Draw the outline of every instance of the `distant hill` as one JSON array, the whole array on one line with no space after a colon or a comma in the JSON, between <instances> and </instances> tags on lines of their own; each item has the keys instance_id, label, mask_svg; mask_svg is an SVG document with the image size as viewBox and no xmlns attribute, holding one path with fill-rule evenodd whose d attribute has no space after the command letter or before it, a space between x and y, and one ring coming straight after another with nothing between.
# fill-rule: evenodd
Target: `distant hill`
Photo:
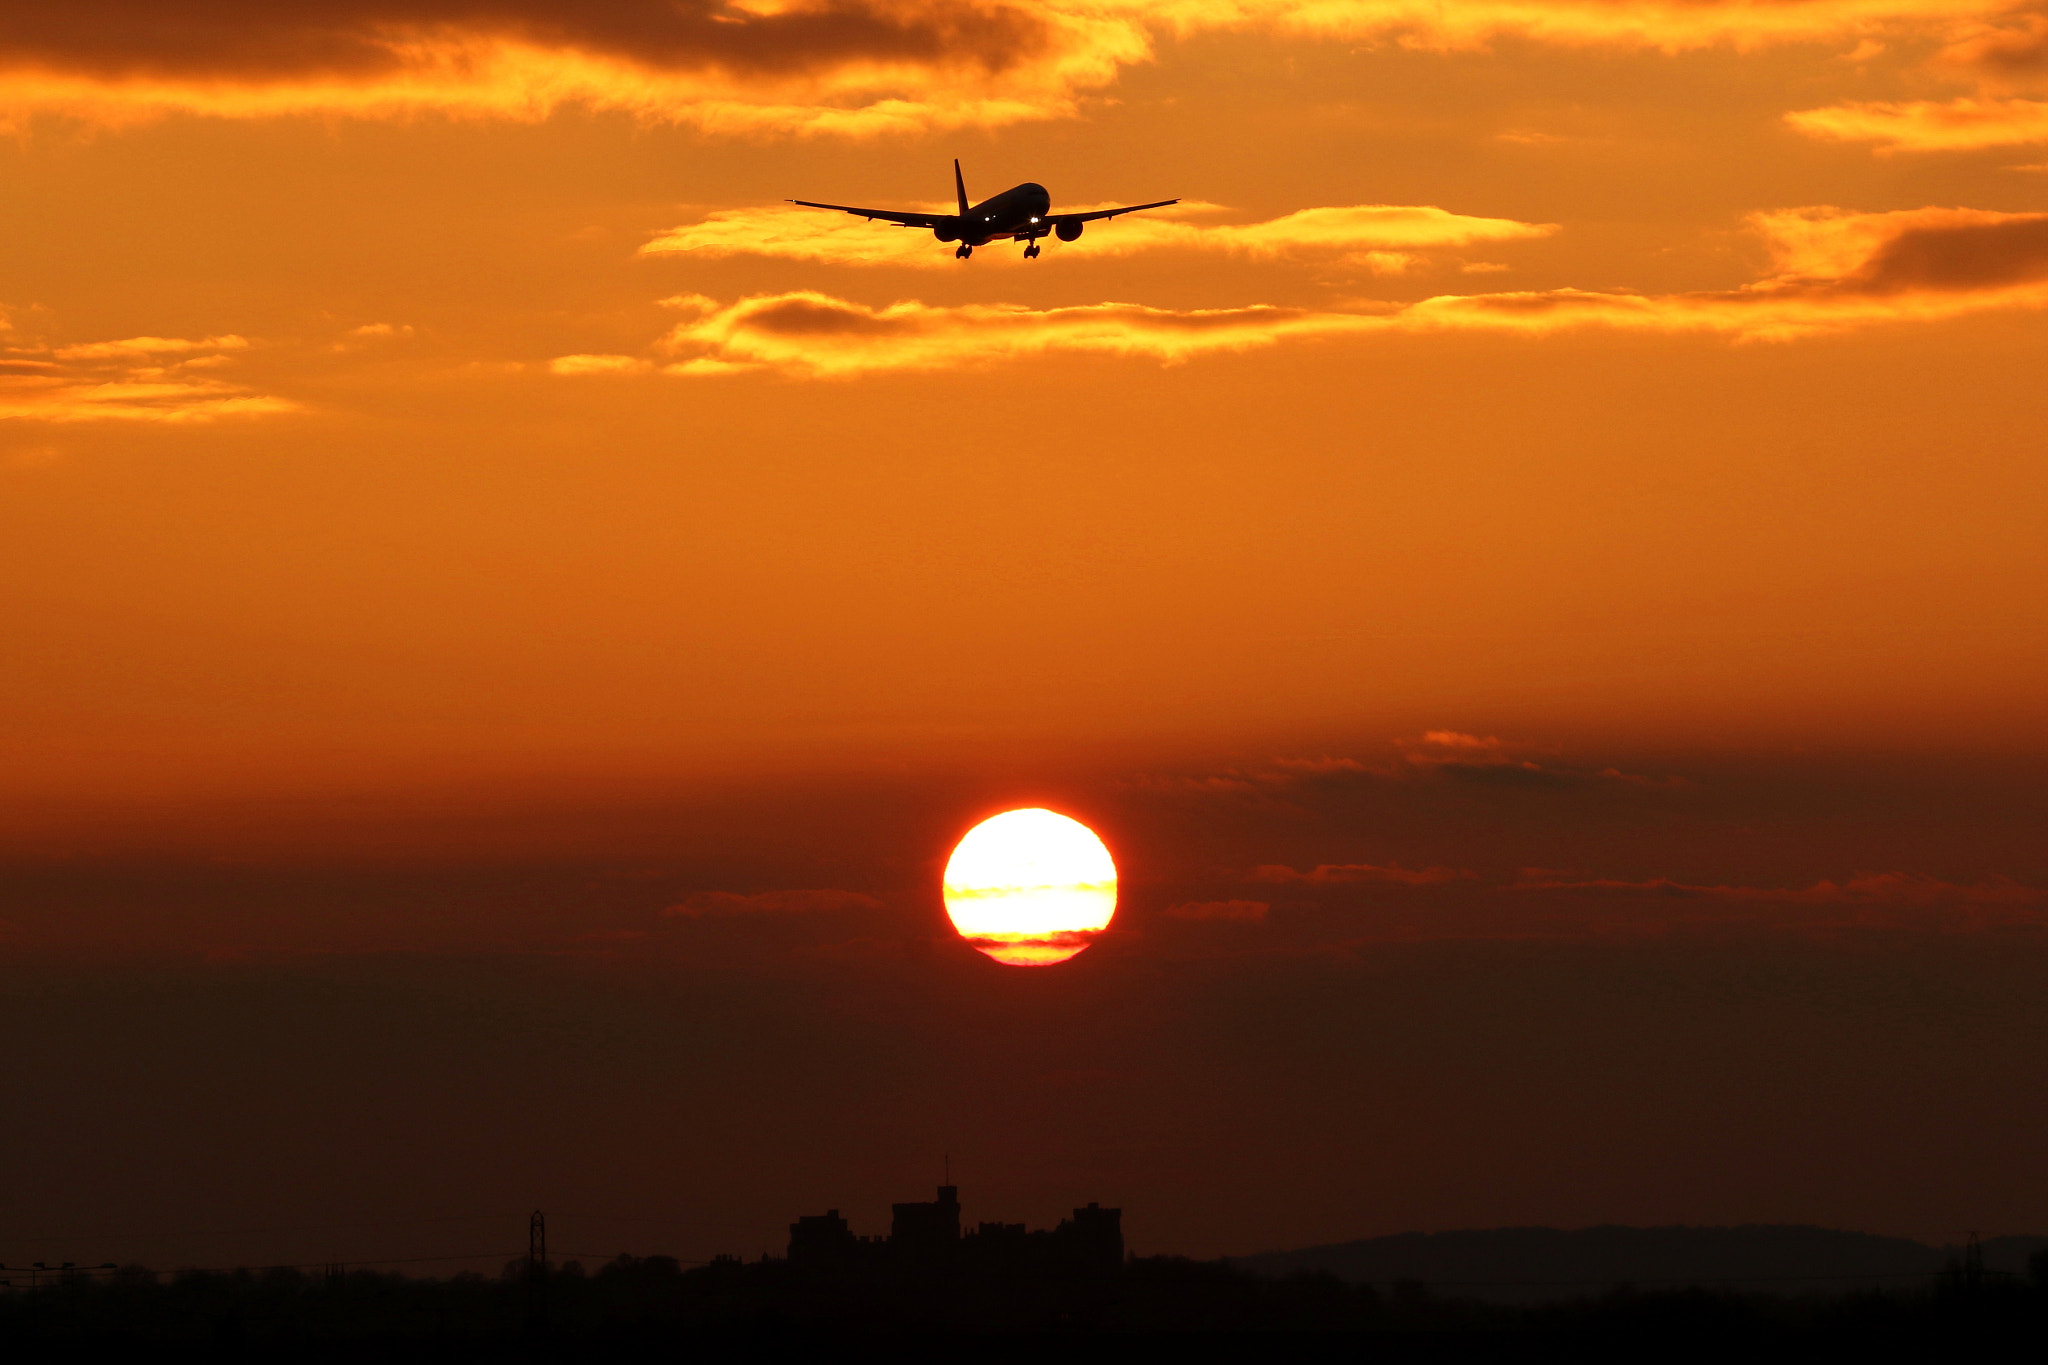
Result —
<instances>
[{"instance_id":1,"label":"distant hill","mask_svg":"<svg viewBox=\"0 0 2048 1365\"><path fill-rule=\"evenodd\" d=\"M1647 1289L1694 1285L1779 1293L1838 1292L1873 1286L1906 1287L1929 1284L1960 1249L1930 1247L1914 1240L1806 1226L1755 1225L1732 1227L1594 1227L1582 1229L1521 1228L1402 1234L1323 1246L1230 1258L1233 1263L1256 1274L1278 1277L1301 1271L1326 1272L1348 1281L1383 1285L1419 1281L1441 1296L1526 1302L1603 1293L1621 1283ZM1987 1271L2024 1274L2028 1255L2048 1245L2048 1237L2002 1237L1982 1243Z\"/></svg>"}]
</instances>

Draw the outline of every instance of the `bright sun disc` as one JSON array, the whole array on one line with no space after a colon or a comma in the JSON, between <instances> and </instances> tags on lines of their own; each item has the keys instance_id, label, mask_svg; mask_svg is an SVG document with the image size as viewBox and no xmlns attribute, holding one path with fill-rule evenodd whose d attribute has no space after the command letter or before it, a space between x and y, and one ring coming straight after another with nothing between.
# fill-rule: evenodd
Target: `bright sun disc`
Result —
<instances>
[{"instance_id":1,"label":"bright sun disc","mask_svg":"<svg viewBox=\"0 0 2048 1365\"><path fill-rule=\"evenodd\" d=\"M1083 951L1113 917L1117 896L1117 872L1106 846L1086 825L1043 808L1006 811L973 827L954 849L943 876L944 903L956 930L975 948L1006 965L1043 966L1065 961Z\"/></svg>"}]
</instances>

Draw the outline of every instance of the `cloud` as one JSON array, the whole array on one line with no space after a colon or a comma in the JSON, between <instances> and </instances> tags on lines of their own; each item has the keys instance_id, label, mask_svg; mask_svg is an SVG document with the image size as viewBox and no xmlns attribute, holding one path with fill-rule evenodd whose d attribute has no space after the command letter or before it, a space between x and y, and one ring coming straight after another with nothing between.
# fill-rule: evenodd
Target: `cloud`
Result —
<instances>
[{"instance_id":1,"label":"cloud","mask_svg":"<svg viewBox=\"0 0 2048 1365\"><path fill-rule=\"evenodd\" d=\"M1400 274L1417 262L1416 251L1539 238L1555 233L1557 225L1461 215L1433 206L1360 205L1303 209L1269 221L1244 224L1199 224L1177 215L1139 215L1089 227L1084 237L1088 255L1117 257L1160 251L1221 254L1250 259L1337 259L1383 274ZM714 211L699 222L675 228L642 246L642 254L681 254L708 257L756 256L846 265L958 270L951 248L936 243L927 232L874 223L842 214L779 205ZM1182 214L1215 210L1213 204L1177 205ZM1022 259L1012 253L994 253L997 259L1016 265Z\"/></svg>"},{"instance_id":2,"label":"cloud","mask_svg":"<svg viewBox=\"0 0 2048 1365\"><path fill-rule=\"evenodd\" d=\"M233 334L199 339L141 336L111 341L70 345L57 348L50 353L61 360L104 359L194 354L201 352L222 352L248 349L246 338Z\"/></svg>"},{"instance_id":3,"label":"cloud","mask_svg":"<svg viewBox=\"0 0 2048 1365\"><path fill-rule=\"evenodd\" d=\"M177 112L231 118L325 115L390 118L425 112L533 121L565 108L624 111L726 133L922 134L935 127L979 126L1074 114L1079 96L1110 84L1125 67L1151 60L1161 37L1225 31L1447 51L1476 49L1502 37L1566 46L1676 51L1897 37L1952 41L1995 29L2009 48L2027 37L2000 0L1471 0L1448 6L1433 0L606 0L307 0L292 4L229 0L166 8L135 0L70 0L63 4L15 6L0 37L0 105L18 117L48 110L112 124Z\"/></svg>"},{"instance_id":4,"label":"cloud","mask_svg":"<svg viewBox=\"0 0 2048 1365\"><path fill-rule=\"evenodd\" d=\"M652 362L642 357L602 354L575 354L553 358L548 364L549 372L559 375L627 375L645 372L653 368Z\"/></svg>"},{"instance_id":5,"label":"cloud","mask_svg":"<svg viewBox=\"0 0 2048 1365\"><path fill-rule=\"evenodd\" d=\"M1944 0L1784 0L1766 5L1736 0L1465 0L1451 7L1428 0L1154 0L1104 0L1111 12L1144 13L1153 24L1183 31L1236 26L1342 39L1390 38L1412 48L1445 50L1478 48L1495 39L1511 37L1573 47L1647 48L1671 52L1720 46L1746 50L1774 44L1834 41L1877 33L1919 34L1951 30L1959 21L1993 16L2006 7L1995 0L1955 3Z\"/></svg>"},{"instance_id":6,"label":"cloud","mask_svg":"<svg viewBox=\"0 0 2048 1365\"><path fill-rule=\"evenodd\" d=\"M1383 866L1367 864L1320 865L1309 871L1298 871L1285 865L1262 865L1251 871L1250 880L1262 882L1321 886L1366 883L1419 887L1472 878L1474 873L1437 866L1411 870L1391 863Z\"/></svg>"},{"instance_id":7,"label":"cloud","mask_svg":"<svg viewBox=\"0 0 2048 1365\"><path fill-rule=\"evenodd\" d=\"M1974 75L1989 85L2028 84L2048 75L2048 15L2038 3L2030 9L2008 9L1990 21L1969 26L1944 46L1936 58L1936 62Z\"/></svg>"},{"instance_id":8,"label":"cloud","mask_svg":"<svg viewBox=\"0 0 2048 1365\"><path fill-rule=\"evenodd\" d=\"M289 5L229 0L168 10L136 0L74 0L62 6L17 7L0 38L1 103L20 113L55 111L113 124L177 111L238 119L313 114L392 118L427 111L532 121L566 107L618 110L725 131L919 132L931 128L1070 113L1075 92L1105 84L1120 67L1149 57L1149 39L1139 19L1083 3L1060 7L1012 0L682 0L313 0Z\"/></svg>"},{"instance_id":9,"label":"cloud","mask_svg":"<svg viewBox=\"0 0 2048 1365\"><path fill-rule=\"evenodd\" d=\"M1163 912L1167 917L1185 920L1211 922L1263 922L1270 909L1269 903L1249 900L1187 902L1171 906Z\"/></svg>"},{"instance_id":10,"label":"cloud","mask_svg":"<svg viewBox=\"0 0 2048 1365\"><path fill-rule=\"evenodd\" d=\"M177 423L205 422L228 417L271 415L299 410L292 400L256 392L211 374L250 345L244 337L229 335L195 339L146 336L54 347L29 341L0 347L0 420L70 423L114 421Z\"/></svg>"},{"instance_id":11,"label":"cloud","mask_svg":"<svg viewBox=\"0 0 2048 1365\"><path fill-rule=\"evenodd\" d=\"M1549 767L1510 751L1511 746L1495 736L1482 737L1452 730L1431 730L1418 739L1395 741L1403 762L1411 772L1517 785L1557 786L1586 776L1573 770Z\"/></svg>"},{"instance_id":12,"label":"cloud","mask_svg":"<svg viewBox=\"0 0 2048 1365\"><path fill-rule=\"evenodd\" d=\"M1211 309L1168 309L1121 301L1043 309L1004 304L930 305L912 299L878 307L810 290L751 296L723 306L695 296L679 301L692 316L676 325L655 347L672 376L714 376L759 371L806 379L987 366L1053 355L1112 355L1175 362L1278 345L1405 333L1484 331L1536 336L1592 328L1668 334L1709 334L1742 341L1781 340L1887 323L1930 322L1987 310L2048 307L2048 215L1943 207L1870 214L1824 206L1755 214L1748 220L1773 257L1773 274L1737 289L1659 295L1567 289L1437 296L1408 304L1359 304L1343 310L1257 305Z\"/></svg>"},{"instance_id":13,"label":"cloud","mask_svg":"<svg viewBox=\"0 0 2048 1365\"><path fill-rule=\"evenodd\" d=\"M1868 873L1791 888L1695 884L1664 878L1642 880L1584 879L1528 868L1517 883L1483 887L1461 877L1455 885L1435 884L1413 896L1380 897L1369 905L1322 907L1274 925L1274 937L1322 951L1349 951L1395 942L1612 942L1686 934L1755 937L1832 935L1846 933L1963 933L2048 929L2048 892L1997 876L1969 884L1902 872Z\"/></svg>"},{"instance_id":14,"label":"cloud","mask_svg":"<svg viewBox=\"0 0 2048 1365\"><path fill-rule=\"evenodd\" d=\"M747 298L674 328L660 348L678 358L666 370L685 376L766 370L799 377L844 377L880 371L953 369L1055 354L1139 356L1172 362L1201 355L1266 347L1285 339L1357 333L1373 320L1364 315L1319 313L1308 309L1265 306L1203 310L1173 310L1126 303L1107 303L1041 310L1002 304L931 306L913 300L875 308L810 290Z\"/></svg>"},{"instance_id":15,"label":"cloud","mask_svg":"<svg viewBox=\"0 0 2048 1365\"><path fill-rule=\"evenodd\" d=\"M350 353L390 343L410 341L415 335L415 328L410 325L377 322L351 327L337 340L330 345L329 350L339 353Z\"/></svg>"},{"instance_id":16,"label":"cloud","mask_svg":"<svg viewBox=\"0 0 2048 1365\"><path fill-rule=\"evenodd\" d=\"M1403 760L1412 765L1429 767L1447 763L1479 763L1494 765L1520 762L1508 756L1508 746L1496 736L1483 737L1452 730L1432 730L1424 733L1419 739L1395 742L1403 751Z\"/></svg>"},{"instance_id":17,"label":"cloud","mask_svg":"<svg viewBox=\"0 0 2048 1365\"><path fill-rule=\"evenodd\" d=\"M711 891L694 893L662 912L666 917L695 918L819 913L882 909L884 904L872 896L845 890L824 889L773 891L750 894Z\"/></svg>"},{"instance_id":18,"label":"cloud","mask_svg":"<svg viewBox=\"0 0 2048 1365\"><path fill-rule=\"evenodd\" d=\"M1666 878L1640 880L1582 878L1544 869L1524 869L1519 882L1488 885L1467 872L1416 882L1414 893L1338 903L1336 896L1297 906L1283 919L1246 908L1263 902L1192 902L1164 912L1179 920L1264 923L1259 953L1348 953L1396 943L1461 942L1624 942L1684 935L1754 938L1830 936L1853 933L1955 934L2048 929L2048 892L1998 875L1967 884L1903 872L1868 873L1796 887L1694 884ZM1289 884L1347 884L1378 879L1351 877L1352 868L1326 866L1307 874L1286 868L1258 870L1282 873Z\"/></svg>"},{"instance_id":19,"label":"cloud","mask_svg":"<svg viewBox=\"0 0 2048 1365\"><path fill-rule=\"evenodd\" d=\"M1585 292L1576 290L1438 297L1407 309L1403 321L1537 331L1591 325L1650 331L1717 333L1748 340L1784 339L1883 323L1931 321L1998 308L2038 308L2048 304L2048 215L1934 207L1883 213L1861 213L1823 206L1750 215L1749 224L1764 240L1776 268L1769 277L1738 289L1666 295Z\"/></svg>"},{"instance_id":20,"label":"cloud","mask_svg":"<svg viewBox=\"0 0 2048 1365\"><path fill-rule=\"evenodd\" d=\"M1927 69L1936 78L1962 79L1977 86L1975 95L1944 100L1857 101L1791 112L1785 116L1792 127L1813 137L1837 141L1872 143L1879 154L1977 151L2048 143L2048 101L2022 97L2048 86L2048 7L2038 0L2031 4L1999 6L1983 16L1958 15Z\"/></svg>"},{"instance_id":21,"label":"cloud","mask_svg":"<svg viewBox=\"0 0 2048 1365\"><path fill-rule=\"evenodd\" d=\"M1803 889L1697 884L1661 878L1639 881L1605 879L1569 880L1552 877L1526 878L1506 888L1511 891L1551 896L1629 900L1662 905L1668 917L1674 905L1695 904L1723 911L1731 907L1749 907L1792 916L1775 920L1786 927L1928 927L1977 928L2048 923L2048 893L1999 875L1966 885L1918 874L1890 872L1861 874L1840 881L1824 880Z\"/></svg>"},{"instance_id":22,"label":"cloud","mask_svg":"<svg viewBox=\"0 0 2048 1365\"><path fill-rule=\"evenodd\" d=\"M1498 785L1552 787L1616 782L1638 787L1683 789L1693 784L1678 775L1655 778L1609 766L1595 770L1564 765L1551 761L1540 763L1523 755L1531 746L1512 745L1494 736L1481 737L1451 730L1432 730L1415 740L1396 740L1404 764L1412 771Z\"/></svg>"},{"instance_id":23,"label":"cloud","mask_svg":"<svg viewBox=\"0 0 2048 1365\"><path fill-rule=\"evenodd\" d=\"M1568 880L1550 876L1513 883L1510 890L1708 900L1747 903L1807 905L1880 904L1925 906L1961 904L1976 905L2037 905L2048 903L2048 894L2000 875L1974 884L1952 883L1924 875L1892 872L1854 876L1839 882L1825 879L1805 888L1776 888L1684 883L1664 878L1636 881L1606 879Z\"/></svg>"},{"instance_id":24,"label":"cloud","mask_svg":"<svg viewBox=\"0 0 2048 1365\"><path fill-rule=\"evenodd\" d=\"M1961 98L1948 101L1860 102L1792 112L1785 116L1794 128L1813 136L1839 141L1878 143L1880 152L1968 151L2048 143L2048 101L2013 98Z\"/></svg>"},{"instance_id":25,"label":"cloud","mask_svg":"<svg viewBox=\"0 0 2048 1365\"><path fill-rule=\"evenodd\" d=\"M1310 787L1347 787L1363 782L1394 782L1441 778L1488 784L1539 788L1584 787L1616 783L1639 788L1686 789L1694 784L1679 776L1650 777L1609 766L1598 768L1565 766L1534 745L1440 728L1417 737L1393 739L1394 760L1369 762L1347 757L1281 758L1246 767L1196 776L1145 777L1131 784L1155 792L1203 797L1300 800ZM1269 880L1309 880L1310 876L1277 866L1258 869ZM1344 867L1319 868L1321 881L1343 880ZM1370 879L1374 869L1361 864L1354 879ZM1417 876L1397 867L1391 870L1402 876ZM1525 755L1543 752L1543 763Z\"/></svg>"}]
</instances>

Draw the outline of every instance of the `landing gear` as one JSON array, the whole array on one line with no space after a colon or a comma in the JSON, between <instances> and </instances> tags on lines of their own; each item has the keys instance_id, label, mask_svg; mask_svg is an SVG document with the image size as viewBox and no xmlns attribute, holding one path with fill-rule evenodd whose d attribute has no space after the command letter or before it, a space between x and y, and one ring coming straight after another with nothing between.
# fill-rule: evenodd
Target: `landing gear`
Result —
<instances>
[{"instance_id":1,"label":"landing gear","mask_svg":"<svg viewBox=\"0 0 2048 1365\"><path fill-rule=\"evenodd\" d=\"M971 255L973 249L971 245L963 244L956 249L956 259L968 259Z\"/></svg>"},{"instance_id":2,"label":"landing gear","mask_svg":"<svg viewBox=\"0 0 2048 1365\"><path fill-rule=\"evenodd\" d=\"M1023 254L1024 258L1028 259L1035 258L1040 255L1040 247L1034 242L1027 246Z\"/></svg>"}]
</instances>

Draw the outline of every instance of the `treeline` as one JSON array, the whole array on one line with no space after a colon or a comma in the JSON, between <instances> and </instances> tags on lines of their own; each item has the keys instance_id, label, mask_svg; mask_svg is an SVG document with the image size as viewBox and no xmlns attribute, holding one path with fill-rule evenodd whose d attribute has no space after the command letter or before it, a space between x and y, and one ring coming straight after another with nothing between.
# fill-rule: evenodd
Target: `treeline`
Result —
<instances>
[{"instance_id":1,"label":"treeline","mask_svg":"<svg viewBox=\"0 0 2048 1365\"><path fill-rule=\"evenodd\" d=\"M0 1344L19 1355L293 1359L586 1359L645 1347L673 1357L857 1356L885 1348L895 1357L1001 1359L1062 1355L1160 1358L1225 1350L1245 1358L1516 1359L1538 1349L1725 1359L1731 1351L1857 1349L1874 1356L1914 1350L1946 1355L1971 1342L2039 1355L2048 1350L2048 1286L2040 1277L2000 1276L1957 1265L1931 1283L1825 1296L1617 1287L1596 1295L1541 1305L1481 1303L1421 1285L1361 1286L1316 1273L1266 1278L1226 1263L1134 1257L1115 1275L990 1282L942 1275L833 1282L777 1259L686 1267L667 1257L620 1257L590 1273L570 1264L536 1277L517 1261L498 1277L470 1274L436 1279L360 1270L331 1275L291 1269L155 1274L137 1267L0 1292Z\"/></svg>"}]
</instances>

